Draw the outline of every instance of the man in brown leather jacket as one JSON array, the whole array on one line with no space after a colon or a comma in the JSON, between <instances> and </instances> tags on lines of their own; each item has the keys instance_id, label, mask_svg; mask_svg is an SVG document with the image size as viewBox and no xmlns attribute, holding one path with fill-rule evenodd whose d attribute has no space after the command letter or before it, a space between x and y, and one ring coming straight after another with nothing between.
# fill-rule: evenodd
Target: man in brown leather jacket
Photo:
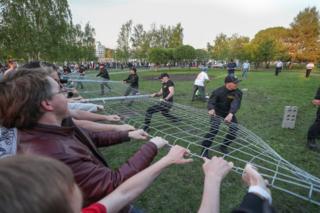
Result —
<instances>
[{"instance_id":1,"label":"man in brown leather jacket","mask_svg":"<svg viewBox=\"0 0 320 213\"><path fill-rule=\"evenodd\" d=\"M0 82L0 125L10 128L14 127L18 128L20 140L18 147L18 153L36 154L48 156L59 160L68 165L72 170L77 183L80 187L83 193L85 205L95 202L111 192L127 179L145 168L150 164L157 153L157 149L164 144L151 141L146 143L125 163L115 170L109 168L107 163L97 149L99 147L104 147L116 144L132 139L147 139L147 134L142 130L120 132L118 131L93 132L78 128L68 116L67 100L65 94L57 83L43 71L44 67L37 69L21 69L8 76L6 80Z\"/></svg>"}]
</instances>

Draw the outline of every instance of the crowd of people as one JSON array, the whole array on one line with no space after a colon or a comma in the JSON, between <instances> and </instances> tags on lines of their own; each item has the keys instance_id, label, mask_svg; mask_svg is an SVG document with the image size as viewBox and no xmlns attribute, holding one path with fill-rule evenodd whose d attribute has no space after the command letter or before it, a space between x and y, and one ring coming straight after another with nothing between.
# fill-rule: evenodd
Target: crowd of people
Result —
<instances>
[{"instance_id":1,"label":"crowd of people","mask_svg":"<svg viewBox=\"0 0 320 213\"><path fill-rule=\"evenodd\" d=\"M13 64L6 71L4 77L0 81L0 134L2 139L0 149L0 187L4 196L0 196L0 212L137 212L141 211L131 204L143 191L151 185L164 169L174 164L180 164L191 163L190 151L180 146L173 146L165 157L151 164L160 149L170 143L161 137L150 138L148 132L150 128L152 115L159 112L171 122L179 122L181 119L169 113L172 106L175 86L168 73L162 73L159 77L162 84L160 91L152 95L153 97L162 96L161 102L147 109L143 129L137 129L129 125L122 125L115 123L120 121L120 115L110 115L98 114L70 107L70 90L65 86L56 66L52 64L40 62L31 62L18 67ZM205 135L202 144L204 148L201 153L203 160L203 171L205 175L202 200L198 211L202 213L209 212L219 212L219 198L221 182L231 170L234 164L219 157L208 155L208 150L218 130L221 121L217 117L222 117L224 121L231 124L227 135L220 149L224 154L228 154L228 147L235 138L237 130L237 119L235 114L241 106L242 92L237 88L239 81L234 75L234 64L227 69L229 74L225 79L225 84L212 92L208 102L208 113L211 117L211 125L209 133ZM250 187L242 202L233 212L273 212L271 194L264 179L250 163L244 169L242 179ZM111 146L125 142L130 143L131 138L135 141L145 141L137 152L117 169L111 169L98 148ZM129 84L124 96L138 94L139 78L135 67L131 67L128 78L124 79L124 83ZM209 80L207 69L202 68L196 80L194 88L204 93L204 82ZM106 66L101 66L97 77L102 77L101 94L105 95L104 87L112 89L108 84L109 76ZM308 146L312 147L319 131L319 111L317 119L309 131L308 138ZM80 66L80 75L85 76L85 68ZM319 93L313 103L319 106ZM97 123L97 121L108 121L112 124ZM85 85L78 84L79 89Z\"/></svg>"}]
</instances>

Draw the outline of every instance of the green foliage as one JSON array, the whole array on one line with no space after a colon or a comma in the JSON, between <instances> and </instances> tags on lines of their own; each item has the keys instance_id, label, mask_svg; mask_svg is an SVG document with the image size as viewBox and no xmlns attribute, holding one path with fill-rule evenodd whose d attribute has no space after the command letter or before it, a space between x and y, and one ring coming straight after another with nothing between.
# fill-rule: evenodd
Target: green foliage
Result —
<instances>
[{"instance_id":1,"label":"green foliage","mask_svg":"<svg viewBox=\"0 0 320 213\"><path fill-rule=\"evenodd\" d=\"M0 0L0 46L3 51L0 57L5 58L9 56L16 58L27 60L37 59L35 60L64 61L70 59L76 60L93 58L95 53L94 46L94 29L87 24L83 33L82 41L78 43L73 42L78 40L78 28L72 25L71 14L67 0L18 0L14 1L8 0Z\"/></svg>"},{"instance_id":2,"label":"green foliage","mask_svg":"<svg viewBox=\"0 0 320 213\"><path fill-rule=\"evenodd\" d=\"M147 52L150 46L150 44L147 33L145 31L143 28L143 25L139 24L133 27L133 32L130 38L130 39L132 43L132 52L133 58L139 59L142 60L147 58Z\"/></svg>"},{"instance_id":3,"label":"green foliage","mask_svg":"<svg viewBox=\"0 0 320 213\"><path fill-rule=\"evenodd\" d=\"M239 36L235 34L236 35L232 35L232 36L229 40L229 47L230 49L228 58L235 58L243 61L248 60L248 55L247 57L245 46L249 44L249 37Z\"/></svg>"},{"instance_id":4,"label":"green foliage","mask_svg":"<svg viewBox=\"0 0 320 213\"><path fill-rule=\"evenodd\" d=\"M195 57L198 62L203 63L207 62L209 60L210 56L208 52L208 51L201 49L196 49L195 52Z\"/></svg>"},{"instance_id":5,"label":"green foliage","mask_svg":"<svg viewBox=\"0 0 320 213\"><path fill-rule=\"evenodd\" d=\"M194 58L195 60L196 53L195 49L192 46L188 45L184 45L179 47L178 47L175 52L175 56L176 60L181 62L183 61L187 62L191 62Z\"/></svg>"},{"instance_id":6,"label":"green foliage","mask_svg":"<svg viewBox=\"0 0 320 213\"><path fill-rule=\"evenodd\" d=\"M219 60L226 60L231 57L230 56L229 53L230 49L229 45L229 41L226 35L222 33L215 37L214 44L211 49L211 55L214 59Z\"/></svg>"},{"instance_id":7,"label":"green foliage","mask_svg":"<svg viewBox=\"0 0 320 213\"><path fill-rule=\"evenodd\" d=\"M179 47L183 45L183 28L181 24L182 23L178 23L175 27L172 28L170 37L169 38L169 48L175 48Z\"/></svg>"},{"instance_id":8,"label":"green foliage","mask_svg":"<svg viewBox=\"0 0 320 213\"><path fill-rule=\"evenodd\" d=\"M129 21L122 25L120 31L119 36L117 42L118 46L116 52L117 58L125 62L127 62L130 56L130 37L132 29L132 20L129 20Z\"/></svg>"},{"instance_id":9,"label":"green foliage","mask_svg":"<svg viewBox=\"0 0 320 213\"><path fill-rule=\"evenodd\" d=\"M169 26L161 25L157 28L156 24L152 24L150 31L145 31L142 24L133 25L133 22L130 20L121 27L117 42L118 46L116 52L116 59L126 61L131 57L132 58L138 59L141 61L146 60L150 51L151 49L156 48L176 48L182 46L183 42L183 26L179 23L175 26ZM173 54L169 52L169 60L173 62ZM159 63L157 57L151 56L151 58ZM159 56L158 58L163 58L163 56ZM161 59L160 61L165 61Z\"/></svg>"},{"instance_id":10,"label":"green foliage","mask_svg":"<svg viewBox=\"0 0 320 213\"><path fill-rule=\"evenodd\" d=\"M257 63L264 62L265 62L266 66L268 66L270 61L272 61L274 58L276 53L275 50L276 44L274 39L270 38L270 39L263 40L256 48L254 51L254 58Z\"/></svg>"},{"instance_id":11,"label":"green foliage","mask_svg":"<svg viewBox=\"0 0 320 213\"><path fill-rule=\"evenodd\" d=\"M149 50L148 56L149 61L158 65L165 64L169 61L169 56L166 49L164 48L153 48Z\"/></svg>"},{"instance_id":12,"label":"green foliage","mask_svg":"<svg viewBox=\"0 0 320 213\"><path fill-rule=\"evenodd\" d=\"M296 62L305 62L309 61L316 62L320 60L320 26L319 13L315 7L307 8L302 11L296 16L291 24L290 28L276 27L269 28L259 31L251 41L246 37L235 35L229 37L222 33L217 36L214 41L213 44L207 43L207 49L210 53L213 59L220 60L226 60L232 58L238 59L241 61L248 60L253 61L257 65L264 63L267 67L271 61L278 60Z\"/></svg>"},{"instance_id":13,"label":"green foliage","mask_svg":"<svg viewBox=\"0 0 320 213\"><path fill-rule=\"evenodd\" d=\"M269 28L259 31L251 42L252 54L252 59L259 65L262 61L267 66L268 66L270 61L277 60L289 60L288 48L285 44L285 42L288 37L288 29L281 27L275 27L273 28Z\"/></svg>"}]
</instances>

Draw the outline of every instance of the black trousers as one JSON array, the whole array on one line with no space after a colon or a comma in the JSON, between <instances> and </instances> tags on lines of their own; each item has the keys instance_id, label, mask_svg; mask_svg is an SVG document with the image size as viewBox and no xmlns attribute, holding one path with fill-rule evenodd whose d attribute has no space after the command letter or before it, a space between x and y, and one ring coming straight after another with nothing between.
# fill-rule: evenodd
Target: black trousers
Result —
<instances>
[{"instance_id":1,"label":"black trousers","mask_svg":"<svg viewBox=\"0 0 320 213\"><path fill-rule=\"evenodd\" d=\"M309 77L312 70L313 69L306 69L306 73L305 77L308 78Z\"/></svg>"},{"instance_id":2,"label":"black trousers","mask_svg":"<svg viewBox=\"0 0 320 213\"><path fill-rule=\"evenodd\" d=\"M102 94L104 94L105 93L104 88L105 87L107 87L110 91L111 89L111 88L107 82L108 79L101 78L106 82L104 82L100 83L101 93Z\"/></svg>"},{"instance_id":3,"label":"black trousers","mask_svg":"<svg viewBox=\"0 0 320 213\"><path fill-rule=\"evenodd\" d=\"M235 70L228 70L228 75L230 76L234 76Z\"/></svg>"},{"instance_id":4,"label":"black trousers","mask_svg":"<svg viewBox=\"0 0 320 213\"><path fill-rule=\"evenodd\" d=\"M206 138L202 141L202 145L206 147L210 147L215 137L219 130L219 127L222 121L221 117L216 116L212 116L210 122L210 128L209 133L208 133L203 137ZM232 143L232 142L236 137L236 136L238 129L237 124L238 122L236 116L234 115L231 122L232 122L229 127L229 129L228 133L225 138L223 144L227 146Z\"/></svg>"},{"instance_id":5,"label":"black trousers","mask_svg":"<svg viewBox=\"0 0 320 213\"><path fill-rule=\"evenodd\" d=\"M277 77L280 72L281 72L282 68L280 67L276 67L275 70L275 74Z\"/></svg>"},{"instance_id":6,"label":"black trousers","mask_svg":"<svg viewBox=\"0 0 320 213\"><path fill-rule=\"evenodd\" d=\"M318 108L317 115L317 116L314 122L310 127L308 131L308 135L307 137L308 141L315 140L318 136L320 133L320 108Z\"/></svg>"},{"instance_id":7,"label":"black trousers","mask_svg":"<svg viewBox=\"0 0 320 213\"><path fill-rule=\"evenodd\" d=\"M200 95L200 99L203 101L206 101L205 94L205 87L203 86L194 85L193 88L193 92L192 101L194 101L196 92L199 90Z\"/></svg>"},{"instance_id":8,"label":"black trousers","mask_svg":"<svg viewBox=\"0 0 320 213\"><path fill-rule=\"evenodd\" d=\"M161 112L161 114L170 120L170 121L175 122L179 120L178 118L170 114L169 113L170 110L172 106L172 104L171 102L167 102L163 101L158 104L152 106L148 108L145 117L145 121L144 123L146 128L150 126L149 125L151 121L152 116L154 113Z\"/></svg>"},{"instance_id":9,"label":"black trousers","mask_svg":"<svg viewBox=\"0 0 320 213\"><path fill-rule=\"evenodd\" d=\"M126 96L131 95L129 94L136 95L138 93L138 89L137 88L133 88L129 86L126 90L124 94L124 96ZM135 101L131 100L128 104L129 106L133 104L132 103Z\"/></svg>"},{"instance_id":10,"label":"black trousers","mask_svg":"<svg viewBox=\"0 0 320 213\"><path fill-rule=\"evenodd\" d=\"M124 96L126 96L131 95L129 94L136 95L138 93L138 89L134 88L129 86L126 90L124 94Z\"/></svg>"},{"instance_id":11,"label":"black trousers","mask_svg":"<svg viewBox=\"0 0 320 213\"><path fill-rule=\"evenodd\" d=\"M233 209L231 213L274 213L275 211L275 209L271 206L269 205L268 201L262 199L256 195L252 193L247 193L244 197L242 202L238 208L234 209Z\"/></svg>"}]
</instances>

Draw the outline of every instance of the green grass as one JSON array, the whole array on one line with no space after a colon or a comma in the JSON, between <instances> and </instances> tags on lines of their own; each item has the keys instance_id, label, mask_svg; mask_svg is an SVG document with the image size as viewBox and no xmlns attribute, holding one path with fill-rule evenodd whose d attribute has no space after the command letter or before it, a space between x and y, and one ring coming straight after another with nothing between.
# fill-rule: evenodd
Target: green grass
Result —
<instances>
[{"instance_id":1,"label":"green grass","mask_svg":"<svg viewBox=\"0 0 320 213\"><path fill-rule=\"evenodd\" d=\"M313 152L305 148L307 131L315 117L316 108L311 103L319 84L320 76L314 71L309 79L304 78L304 70L284 71L277 78L272 70L249 72L247 80L242 81L239 86L240 89L247 88L244 92L241 108L237 114L239 122L260 137L285 159L315 176L320 177L319 161L320 157L319 153ZM143 209L147 212L196 212L200 204L203 184L202 162L197 159L192 164L176 166L172 166L162 173L152 186L136 201L135 205ZM229 212L241 201L246 189L241 183L240 176L231 172L224 181L221 190L221 212ZM320 212L320 207L297 198L280 191L273 190L273 203L278 212ZM131 142L103 149L103 152L108 162L115 168L123 163L140 147L143 142ZM199 102L191 102L191 96L193 81L182 80L175 82L176 87L175 102L199 108L206 109L206 104ZM298 106L298 114L295 129L281 129L281 123L284 110L284 106ZM151 93L159 90L161 85L160 81L142 80L148 76L158 76L161 71L140 72L140 89ZM209 70L209 75L212 79L207 86L207 93L222 85L226 71L220 70ZM180 69L178 70L170 70L168 74L176 74L185 75L196 74L197 70ZM111 74L111 80L123 80L127 74ZM157 159L166 154L166 149L158 154ZM240 77L240 72L236 74Z\"/></svg>"}]
</instances>

